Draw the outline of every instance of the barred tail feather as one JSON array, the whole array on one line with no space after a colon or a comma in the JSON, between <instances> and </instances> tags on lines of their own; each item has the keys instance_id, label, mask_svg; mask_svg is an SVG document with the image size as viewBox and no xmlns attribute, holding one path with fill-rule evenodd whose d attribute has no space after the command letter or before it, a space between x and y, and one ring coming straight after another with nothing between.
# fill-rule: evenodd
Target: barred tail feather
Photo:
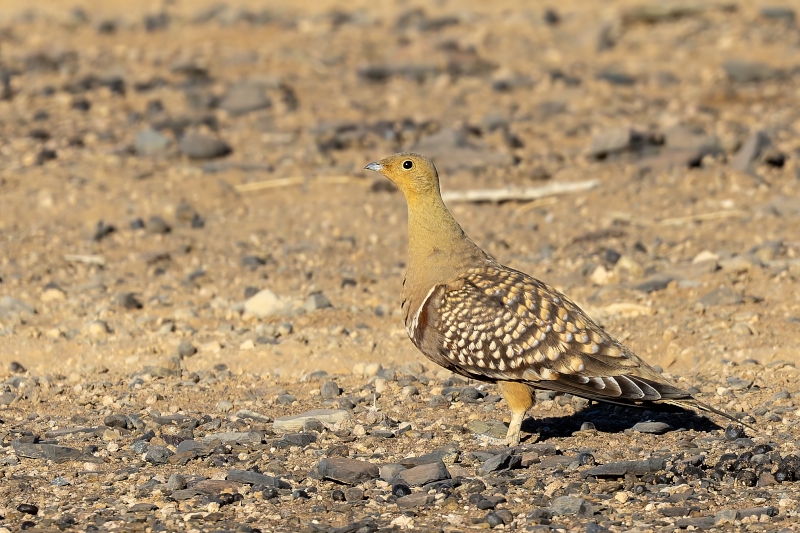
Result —
<instances>
[{"instance_id":1,"label":"barred tail feather","mask_svg":"<svg viewBox=\"0 0 800 533\"><path fill-rule=\"evenodd\" d=\"M694 407L703 411L712 413L746 427L754 432L757 430L752 426L739 420L731 415L715 408L694 398L689 398L685 399L678 399L674 400L664 399L658 402L684 408L688 406Z\"/></svg>"}]
</instances>

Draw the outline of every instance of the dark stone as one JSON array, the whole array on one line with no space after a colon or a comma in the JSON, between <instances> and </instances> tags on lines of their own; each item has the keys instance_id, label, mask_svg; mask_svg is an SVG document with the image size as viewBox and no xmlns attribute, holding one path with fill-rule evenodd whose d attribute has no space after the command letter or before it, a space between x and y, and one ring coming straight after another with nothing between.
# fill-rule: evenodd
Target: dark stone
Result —
<instances>
[{"instance_id":1,"label":"dark stone","mask_svg":"<svg viewBox=\"0 0 800 533\"><path fill-rule=\"evenodd\" d=\"M432 395L429 402L430 407L436 408L447 407L450 405L450 401L441 395Z\"/></svg>"},{"instance_id":2,"label":"dark stone","mask_svg":"<svg viewBox=\"0 0 800 533\"><path fill-rule=\"evenodd\" d=\"M699 299L699 301L703 306L708 307L720 305L737 305L743 302L744 300L742 296L734 292L730 287L722 286L706 294Z\"/></svg>"},{"instance_id":3,"label":"dark stone","mask_svg":"<svg viewBox=\"0 0 800 533\"><path fill-rule=\"evenodd\" d=\"M490 512L486 515L485 520L491 528L493 528L504 523L502 520L495 512Z\"/></svg>"},{"instance_id":4,"label":"dark stone","mask_svg":"<svg viewBox=\"0 0 800 533\"><path fill-rule=\"evenodd\" d=\"M441 461L421 465L401 471L395 478L394 483L402 482L410 486L420 486L437 481L446 479L450 479L450 475L444 463Z\"/></svg>"},{"instance_id":5,"label":"dark stone","mask_svg":"<svg viewBox=\"0 0 800 533\"><path fill-rule=\"evenodd\" d=\"M673 428L670 425L663 422L649 422L639 422L633 426L633 430L642 433L655 434L659 435L668 432Z\"/></svg>"},{"instance_id":6,"label":"dark stone","mask_svg":"<svg viewBox=\"0 0 800 533\"><path fill-rule=\"evenodd\" d=\"M399 498L408 495L412 493L411 488L407 484L401 483L395 483L392 487L391 493L395 496Z\"/></svg>"},{"instance_id":7,"label":"dark stone","mask_svg":"<svg viewBox=\"0 0 800 533\"><path fill-rule=\"evenodd\" d=\"M28 135L33 139L45 142L51 138L50 134L47 130L43 129L35 129L30 131Z\"/></svg>"},{"instance_id":8,"label":"dark stone","mask_svg":"<svg viewBox=\"0 0 800 533\"><path fill-rule=\"evenodd\" d=\"M485 393L483 393L474 387L469 386L462 389L459 395L459 399L467 403L473 403L485 396Z\"/></svg>"},{"instance_id":9,"label":"dark stone","mask_svg":"<svg viewBox=\"0 0 800 533\"><path fill-rule=\"evenodd\" d=\"M396 505L402 509L407 509L422 506L433 502L434 498L433 495L428 494L425 492L418 492L397 499Z\"/></svg>"},{"instance_id":10,"label":"dark stone","mask_svg":"<svg viewBox=\"0 0 800 533\"><path fill-rule=\"evenodd\" d=\"M706 516L704 517L692 517L680 518L675 522L675 526L681 529L687 529L689 526L701 530L709 529L715 526L715 517Z\"/></svg>"},{"instance_id":11,"label":"dark stone","mask_svg":"<svg viewBox=\"0 0 800 533\"><path fill-rule=\"evenodd\" d=\"M91 107L91 103L84 98L77 98L72 103L72 108L81 111L88 111Z\"/></svg>"},{"instance_id":12,"label":"dark stone","mask_svg":"<svg viewBox=\"0 0 800 533\"><path fill-rule=\"evenodd\" d=\"M665 289L675 278L673 276L661 274L658 274L632 286L633 289L648 293L650 293Z\"/></svg>"},{"instance_id":13,"label":"dark stone","mask_svg":"<svg viewBox=\"0 0 800 533\"><path fill-rule=\"evenodd\" d=\"M141 440L135 440L130 446L131 450L135 452L133 453L140 454L145 453L149 447L149 443L143 439ZM154 433L151 438L155 436Z\"/></svg>"},{"instance_id":14,"label":"dark stone","mask_svg":"<svg viewBox=\"0 0 800 533\"><path fill-rule=\"evenodd\" d=\"M37 506L32 504L23 503L17 506L17 511L26 514L34 515L38 514L39 510Z\"/></svg>"},{"instance_id":15,"label":"dark stone","mask_svg":"<svg viewBox=\"0 0 800 533\"><path fill-rule=\"evenodd\" d=\"M279 404L284 405L290 405L297 401L297 398L293 395L286 393L287 394L282 394L277 397L277 400Z\"/></svg>"},{"instance_id":16,"label":"dark stone","mask_svg":"<svg viewBox=\"0 0 800 533\"><path fill-rule=\"evenodd\" d=\"M157 510L158 506L152 503L145 502L135 504L128 509L128 512L136 513L143 512L151 512Z\"/></svg>"},{"instance_id":17,"label":"dark stone","mask_svg":"<svg viewBox=\"0 0 800 533\"><path fill-rule=\"evenodd\" d=\"M227 480L250 485L259 485L279 489L291 489L291 485L287 482L275 477L260 473L248 470L229 470L226 478Z\"/></svg>"},{"instance_id":18,"label":"dark stone","mask_svg":"<svg viewBox=\"0 0 800 533\"><path fill-rule=\"evenodd\" d=\"M309 296L304 304L304 308L307 312L311 312L320 309L329 308L333 307L330 301L327 296L320 292L316 292L309 295Z\"/></svg>"},{"instance_id":19,"label":"dark stone","mask_svg":"<svg viewBox=\"0 0 800 533\"><path fill-rule=\"evenodd\" d=\"M181 341L177 349L179 357L190 357L196 354L197 350L190 341L185 340Z\"/></svg>"},{"instance_id":20,"label":"dark stone","mask_svg":"<svg viewBox=\"0 0 800 533\"><path fill-rule=\"evenodd\" d=\"M513 455L508 450L492 457L484 462L478 469L478 474L485 475L492 472L496 472L518 468L521 466L521 456L517 455Z\"/></svg>"},{"instance_id":21,"label":"dark stone","mask_svg":"<svg viewBox=\"0 0 800 533\"><path fill-rule=\"evenodd\" d=\"M209 159L221 157L228 155L232 152L231 147L223 141L215 137L210 136L206 134L195 132L188 132L179 140L179 151L191 159Z\"/></svg>"},{"instance_id":22,"label":"dark stone","mask_svg":"<svg viewBox=\"0 0 800 533\"><path fill-rule=\"evenodd\" d=\"M157 465L169 463L169 458L174 454L171 450L163 446L151 445L150 444L145 455L145 461Z\"/></svg>"},{"instance_id":23,"label":"dark stone","mask_svg":"<svg viewBox=\"0 0 800 533\"><path fill-rule=\"evenodd\" d=\"M128 417L124 415L119 414L110 415L105 417L103 422L105 426L112 427L127 429L130 421Z\"/></svg>"},{"instance_id":24,"label":"dark stone","mask_svg":"<svg viewBox=\"0 0 800 533\"><path fill-rule=\"evenodd\" d=\"M170 496L173 500L178 501L182 501L190 499L196 496L199 492L194 488L185 488L187 489L174 490Z\"/></svg>"},{"instance_id":25,"label":"dark stone","mask_svg":"<svg viewBox=\"0 0 800 533\"><path fill-rule=\"evenodd\" d=\"M240 116L255 111L268 108L272 105L271 100L265 95L265 87L261 84L253 82L243 82L230 86L218 105L220 108L226 111L233 116Z\"/></svg>"},{"instance_id":26,"label":"dark stone","mask_svg":"<svg viewBox=\"0 0 800 533\"><path fill-rule=\"evenodd\" d=\"M324 478L347 484L354 485L372 479L377 479L380 475L378 466L367 462L341 457L332 457L322 459L318 466L318 471Z\"/></svg>"},{"instance_id":27,"label":"dark stone","mask_svg":"<svg viewBox=\"0 0 800 533\"><path fill-rule=\"evenodd\" d=\"M167 222L162 218L158 216L151 216L148 221L147 226L147 232L154 234L166 234L171 232L171 228Z\"/></svg>"},{"instance_id":28,"label":"dark stone","mask_svg":"<svg viewBox=\"0 0 800 533\"><path fill-rule=\"evenodd\" d=\"M760 518L762 516L771 516L769 517L777 516L779 512L777 508L770 506L766 506L762 507L758 507L748 508L738 510L738 519L743 519L749 517L755 516Z\"/></svg>"},{"instance_id":29,"label":"dark stone","mask_svg":"<svg viewBox=\"0 0 800 533\"><path fill-rule=\"evenodd\" d=\"M241 263L243 267L253 271L267 264L267 260L258 256L249 255L247 256L242 256Z\"/></svg>"},{"instance_id":30,"label":"dark stone","mask_svg":"<svg viewBox=\"0 0 800 533\"><path fill-rule=\"evenodd\" d=\"M182 490L187 487L187 482L186 478L182 474L174 473L170 475L166 484L166 488L171 491Z\"/></svg>"},{"instance_id":31,"label":"dark stone","mask_svg":"<svg viewBox=\"0 0 800 533\"><path fill-rule=\"evenodd\" d=\"M609 155L633 149L641 142L640 135L632 129L627 127L620 128L608 129L599 132L592 136L591 145L589 149L589 155L598 159L603 159Z\"/></svg>"},{"instance_id":32,"label":"dark stone","mask_svg":"<svg viewBox=\"0 0 800 533\"><path fill-rule=\"evenodd\" d=\"M317 419L313 418L309 418L303 421L303 432L306 433L313 431L319 433L321 433L326 429L323 423Z\"/></svg>"},{"instance_id":33,"label":"dark stone","mask_svg":"<svg viewBox=\"0 0 800 533\"><path fill-rule=\"evenodd\" d=\"M664 149L660 154L646 158L641 163L641 167L652 167L656 168L678 166L698 167L705 155L719 155L724 153L720 145L719 139L714 135L709 135L702 131L679 124L665 130L663 134Z\"/></svg>"},{"instance_id":34,"label":"dark stone","mask_svg":"<svg viewBox=\"0 0 800 533\"><path fill-rule=\"evenodd\" d=\"M729 441L735 441L735 440L746 436L745 430L742 426L734 425L728 425L724 431L725 439Z\"/></svg>"},{"instance_id":35,"label":"dark stone","mask_svg":"<svg viewBox=\"0 0 800 533\"><path fill-rule=\"evenodd\" d=\"M627 474L637 475L638 476L657 472L664 469L665 465L664 459L656 458L648 458L650 459L613 462L597 466L581 473L581 477L593 476L598 477L623 477Z\"/></svg>"},{"instance_id":36,"label":"dark stone","mask_svg":"<svg viewBox=\"0 0 800 533\"><path fill-rule=\"evenodd\" d=\"M175 206L175 217L178 221L183 223L190 224L195 220L199 218L199 214L197 212L190 204L183 202L180 203Z\"/></svg>"},{"instance_id":37,"label":"dark stone","mask_svg":"<svg viewBox=\"0 0 800 533\"><path fill-rule=\"evenodd\" d=\"M635 85L637 81L635 77L623 72L611 69L607 69L598 73L595 77L599 80L606 81L613 85L630 86Z\"/></svg>"},{"instance_id":38,"label":"dark stone","mask_svg":"<svg viewBox=\"0 0 800 533\"><path fill-rule=\"evenodd\" d=\"M618 262L622 255L617 251L611 248L607 248L604 252L603 256L606 263L607 263L613 266Z\"/></svg>"},{"instance_id":39,"label":"dark stone","mask_svg":"<svg viewBox=\"0 0 800 533\"><path fill-rule=\"evenodd\" d=\"M37 154L36 159L36 164L41 165L48 161L57 159L57 153L55 150L47 149L43 149Z\"/></svg>"},{"instance_id":40,"label":"dark stone","mask_svg":"<svg viewBox=\"0 0 800 533\"><path fill-rule=\"evenodd\" d=\"M87 460L83 452L78 449L50 444L38 444L26 442L21 442L19 438L11 442L15 453L20 457L35 459L44 459L58 463L69 461L82 460Z\"/></svg>"},{"instance_id":41,"label":"dark stone","mask_svg":"<svg viewBox=\"0 0 800 533\"><path fill-rule=\"evenodd\" d=\"M745 486L750 487L756 486L758 480L758 476L753 471L747 470L740 470L736 475L736 481L740 483Z\"/></svg>"},{"instance_id":42,"label":"dark stone","mask_svg":"<svg viewBox=\"0 0 800 533\"><path fill-rule=\"evenodd\" d=\"M554 499L550 507L552 514L557 516L564 515L566 516L573 515L586 518L592 517L594 513L592 504L582 498L570 496L564 496Z\"/></svg>"},{"instance_id":43,"label":"dark stone","mask_svg":"<svg viewBox=\"0 0 800 533\"><path fill-rule=\"evenodd\" d=\"M475 504L478 509L485 510L494 510L496 506L507 501L505 497L501 496L492 495L488 496L483 496L479 494L471 496L481 496L477 500Z\"/></svg>"},{"instance_id":44,"label":"dark stone","mask_svg":"<svg viewBox=\"0 0 800 533\"><path fill-rule=\"evenodd\" d=\"M732 390L739 391L748 389L752 386L753 382L752 380L748 380L742 379L736 376L732 376L726 379L726 387Z\"/></svg>"},{"instance_id":45,"label":"dark stone","mask_svg":"<svg viewBox=\"0 0 800 533\"><path fill-rule=\"evenodd\" d=\"M172 142L169 137L148 126L137 134L134 141L134 148L137 154L141 156L151 156L165 152L168 149Z\"/></svg>"},{"instance_id":46,"label":"dark stone","mask_svg":"<svg viewBox=\"0 0 800 533\"><path fill-rule=\"evenodd\" d=\"M284 435L283 439L293 445L303 447L307 446L312 443L316 441L316 435L312 433L293 433Z\"/></svg>"},{"instance_id":47,"label":"dark stone","mask_svg":"<svg viewBox=\"0 0 800 533\"><path fill-rule=\"evenodd\" d=\"M93 240L98 242L107 236L116 231L116 226L109 224L105 224L102 220L97 223L94 235L93 236Z\"/></svg>"},{"instance_id":48,"label":"dark stone","mask_svg":"<svg viewBox=\"0 0 800 533\"><path fill-rule=\"evenodd\" d=\"M553 26L557 25L560 21L560 17L557 11L551 8L546 8L543 18L544 22L548 25Z\"/></svg>"},{"instance_id":49,"label":"dark stone","mask_svg":"<svg viewBox=\"0 0 800 533\"><path fill-rule=\"evenodd\" d=\"M662 515L668 517L682 517L687 516L691 513L692 509L688 507L666 507L659 510Z\"/></svg>"},{"instance_id":50,"label":"dark stone","mask_svg":"<svg viewBox=\"0 0 800 533\"><path fill-rule=\"evenodd\" d=\"M327 381L321 386L320 390L320 394L323 399L331 399L336 398L340 396L342 391L338 385L335 381Z\"/></svg>"},{"instance_id":51,"label":"dark stone","mask_svg":"<svg viewBox=\"0 0 800 533\"><path fill-rule=\"evenodd\" d=\"M750 61L734 59L725 62L722 66L729 80L735 83L749 83L765 81L776 78L780 75L780 71L763 62L757 61Z\"/></svg>"},{"instance_id":52,"label":"dark stone","mask_svg":"<svg viewBox=\"0 0 800 533\"><path fill-rule=\"evenodd\" d=\"M169 13L163 12L155 14L145 15L143 21L144 27L146 32L152 32L168 28L170 21Z\"/></svg>"},{"instance_id":53,"label":"dark stone","mask_svg":"<svg viewBox=\"0 0 800 533\"><path fill-rule=\"evenodd\" d=\"M586 452L582 452L576 456L576 460L580 466L588 465L592 465L596 464L595 457L590 453Z\"/></svg>"},{"instance_id":54,"label":"dark stone","mask_svg":"<svg viewBox=\"0 0 800 533\"><path fill-rule=\"evenodd\" d=\"M796 16L795 11L789 7L779 7L762 7L759 14L764 18L774 20L780 20L789 24L794 23Z\"/></svg>"}]
</instances>

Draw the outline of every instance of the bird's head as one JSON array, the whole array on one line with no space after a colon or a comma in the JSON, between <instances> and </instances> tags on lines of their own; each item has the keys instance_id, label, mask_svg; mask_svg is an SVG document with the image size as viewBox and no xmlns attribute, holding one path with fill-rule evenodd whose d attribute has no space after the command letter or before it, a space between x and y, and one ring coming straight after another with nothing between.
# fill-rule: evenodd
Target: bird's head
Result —
<instances>
[{"instance_id":1,"label":"bird's head","mask_svg":"<svg viewBox=\"0 0 800 533\"><path fill-rule=\"evenodd\" d=\"M398 153L378 161L371 163L364 168L379 172L395 184L404 194L408 200L424 197L432 194L439 195L439 182L437 170L432 162L426 157L412 153Z\"/></svg>"}]
</instances>

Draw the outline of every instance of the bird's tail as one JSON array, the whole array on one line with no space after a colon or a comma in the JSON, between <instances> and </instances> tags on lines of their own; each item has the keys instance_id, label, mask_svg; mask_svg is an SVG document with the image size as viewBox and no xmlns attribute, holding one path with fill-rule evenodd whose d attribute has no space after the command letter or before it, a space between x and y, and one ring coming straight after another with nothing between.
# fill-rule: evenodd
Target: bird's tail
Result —
<instances>
[{"instance_id":1,"label":"bird's tail","mask_svg":"<svg viewBox=\"0 0 800 533\"><path fill-rule=\"evenodd\" d=\"M688 405L694 407L703 411L712 413L725 418L736 423L746 427L756 433L756 429L752 426L736 418L729 414L719 410L694 398L687 398L685 399L663 399L659 402L666 404L673 405L684 408Z\"/></svg>"}]
</instances>

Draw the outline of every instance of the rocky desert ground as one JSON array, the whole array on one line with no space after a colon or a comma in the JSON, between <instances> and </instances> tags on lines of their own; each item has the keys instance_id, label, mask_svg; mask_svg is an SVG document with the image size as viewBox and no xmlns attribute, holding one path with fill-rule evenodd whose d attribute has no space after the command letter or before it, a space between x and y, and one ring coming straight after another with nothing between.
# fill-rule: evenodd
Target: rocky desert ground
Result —
<instances>
[{"instance_id":1,"label":"rocky desert ground","mask_svg":"<svg viewBox=\"0 0 800 533\"><path fill-rule=\"evenodd\" d=\"M800 34L797 7L787 1L440 1L154 2L1 0L0 22L0 531L294 531L317 532L517 530L524 531L795 531L800 520ZM403 195L363 165L404 149L432 157L454 215L476 242L500 261L561 289L613 334L699 399L755 428L751 430L714 415L626 409L540 391L517 448L503 445L508 412L494 385L465 381L424 360L408 341L398 309L407 238ZM486 189L504 191L504 201L465 201L463 196ZM544 187L573 190L525 201L523 192Z\"/></svg>"}]
</instances>

